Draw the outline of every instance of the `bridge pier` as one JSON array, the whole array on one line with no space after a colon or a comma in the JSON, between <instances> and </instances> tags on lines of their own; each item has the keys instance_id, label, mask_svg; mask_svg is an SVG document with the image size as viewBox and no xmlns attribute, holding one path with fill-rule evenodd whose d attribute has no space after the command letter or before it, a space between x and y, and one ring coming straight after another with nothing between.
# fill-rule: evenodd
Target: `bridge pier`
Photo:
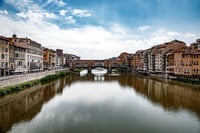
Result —
<instances>
[{"instance_id":1,"label":"bridge pier","mask_svg":"<svg viewBox=\"0 0 200 133\"><path fill-rule=\"evenodd\" d=\"M110 74L112 73L112 68L110 67L106 70L108 70L107 73Z\"/></svg>"},{"instance_id":2,"label":"bridge pier","mask_svg":"<svg viewBox=\"0 0 200 133\"><path fill-rule=\"evenodd\" d=\"M88 74L89 74L93 73L90 71L92 70L90 66L88 69Z\"/></svg>"}]
</instances>

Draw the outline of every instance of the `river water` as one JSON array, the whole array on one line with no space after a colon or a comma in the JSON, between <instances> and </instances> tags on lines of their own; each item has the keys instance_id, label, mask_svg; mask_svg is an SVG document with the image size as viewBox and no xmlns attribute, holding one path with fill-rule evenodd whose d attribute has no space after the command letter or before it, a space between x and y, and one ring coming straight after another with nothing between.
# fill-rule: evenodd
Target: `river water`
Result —
<instances>
[{"instance_id":1,"label":"river water","mask_svg":"<svg viewBox=\"0 0 200 133\"><path fill-rule=\"evenodd\" d=\"M200 87L172 81L154 79L146 77L131 75L106 75L102 77L98 77L91 75L81 77L79 76L73 76L55 81L49 84L36 86L18 93L0 98L0 132L19 133L135 133L200 133Z\"/></svg>"}]
</instances>

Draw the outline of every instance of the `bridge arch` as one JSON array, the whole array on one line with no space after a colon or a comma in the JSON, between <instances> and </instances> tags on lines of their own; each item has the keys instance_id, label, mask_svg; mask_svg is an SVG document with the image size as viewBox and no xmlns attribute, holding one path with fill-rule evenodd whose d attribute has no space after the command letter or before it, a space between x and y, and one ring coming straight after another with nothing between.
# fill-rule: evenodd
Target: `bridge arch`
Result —
<instances>
[{"instance_id":1,"label":"bridge arch","mask_svg":"<svg viewBox=\"0 0 200 133\"><path fill-rule=\"evenodd\" d=\"M89 73L92 69L97 68L99 68L97 67L108 69L106 70L110 73L112 70L113 69L120 69L121 72L125 72L129 71L129 70L128 66L124 65L124 63L120 61L116 60L112 61L111 59L111 61L107 60L76 60L72 62L71 63L70 69L71 67L71 69L80 68L88 69Z\"/></svg>"}]
</instances>

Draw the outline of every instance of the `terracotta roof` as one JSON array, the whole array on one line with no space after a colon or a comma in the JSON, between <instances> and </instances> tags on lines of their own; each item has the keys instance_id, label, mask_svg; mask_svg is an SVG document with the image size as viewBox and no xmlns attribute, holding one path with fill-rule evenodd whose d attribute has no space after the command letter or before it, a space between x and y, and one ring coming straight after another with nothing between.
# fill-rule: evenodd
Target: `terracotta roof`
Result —
<instances>
[{"instance_id":1,"label":"terracotta roof","mask_svg":"<svg viewBox=\"0 0 200 133\"><path fill-rule=\"evenodd\" d=\"M8 41L9 41L9 38L2 36L0 36L0 40L1 39Z\"/></svg>"},{"instance_id":2,"label":"terracotta roof","mask_svg":"<svg viewBox=\"0 0 200 133\"><path fill-rule=\"evenodd\" d=\"M173 42L185 43L185 42L178 40L174 39L176 40L170 41Z\"/></svg>"}]
</instances>

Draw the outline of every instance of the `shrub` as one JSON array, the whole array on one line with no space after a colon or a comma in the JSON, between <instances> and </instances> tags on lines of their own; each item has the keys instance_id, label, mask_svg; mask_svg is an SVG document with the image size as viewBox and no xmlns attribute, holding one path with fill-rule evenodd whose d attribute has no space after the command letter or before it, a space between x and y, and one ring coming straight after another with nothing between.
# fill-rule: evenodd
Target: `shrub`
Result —
<instances>
[{"instance_id":1,"label":"shrub","mask_svg":"<svg viewBox=\"0 0 200 133\"><path fill-rule=\"evenodd\" d=\"M0 90L0 96L2 96L6 95L10 93L17 92L31 87L42 83L46 83L57 79L60 78L67 76L73 73L74 72L68 71L70 72L61 72L56 74L50 75L48 75L40 79L36 80L30 81L16 85L12 86L8 86L1 89Z\"/></svg>"}]
</instances>

